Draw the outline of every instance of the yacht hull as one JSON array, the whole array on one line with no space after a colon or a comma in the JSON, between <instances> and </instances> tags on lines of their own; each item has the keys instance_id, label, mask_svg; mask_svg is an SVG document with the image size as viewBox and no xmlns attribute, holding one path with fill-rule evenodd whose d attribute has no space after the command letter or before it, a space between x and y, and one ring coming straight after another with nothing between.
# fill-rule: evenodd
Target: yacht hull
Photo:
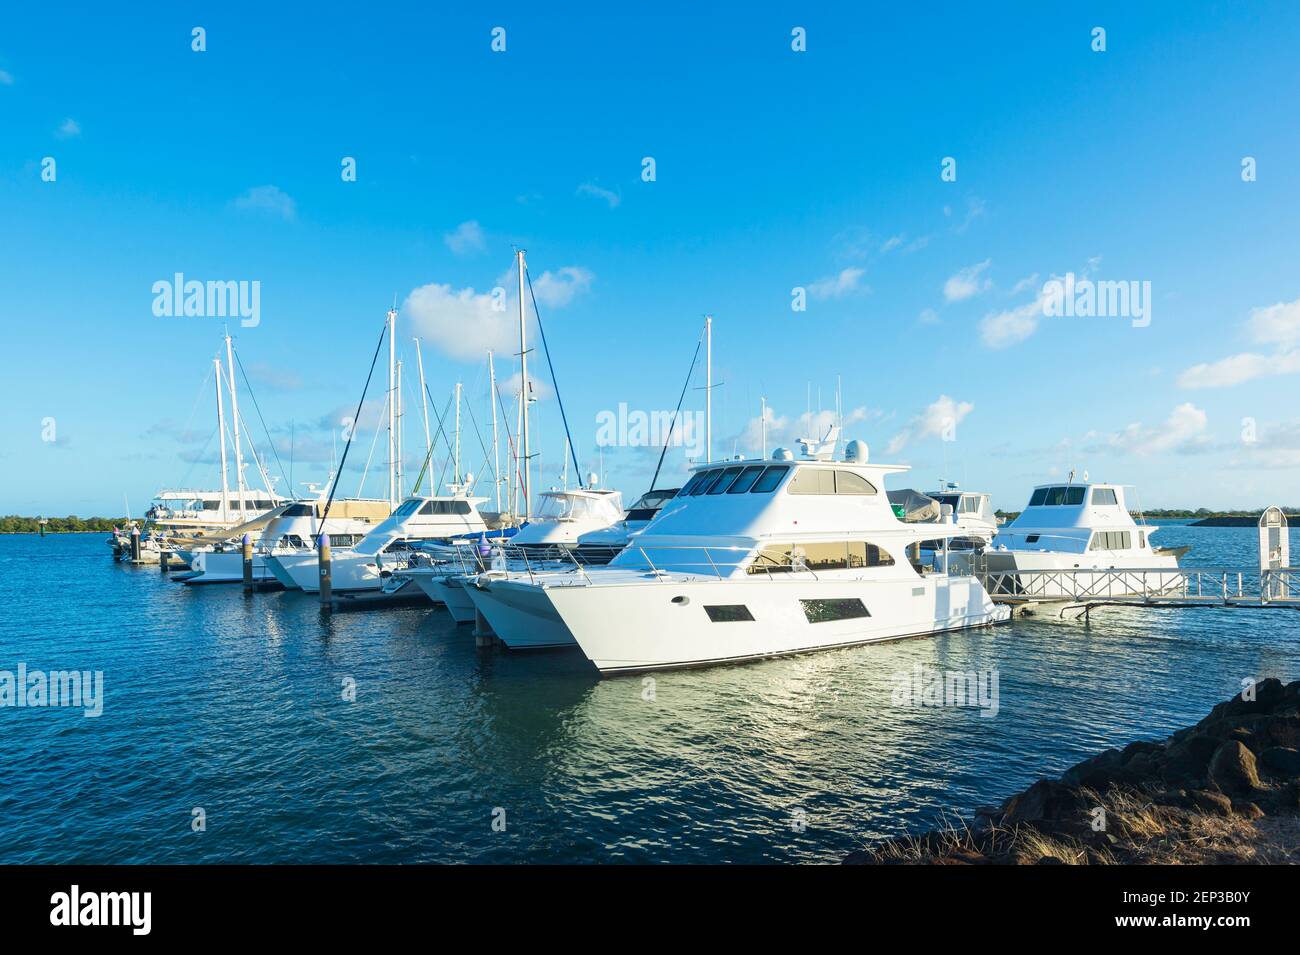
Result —
<instances>
[{"instance_id":1,"label":"yacht hull","mask_svg":"<svg viewBox=\"0 0 1300 955\"><path fill-rule=\"evenodd\" d=\"M437 574L411 574L412 579L429 598L433 603L444 605L457 624L472 623L475 619L475 605L466 590L466 585L461 578Z\"/></svg>"},{"instance_id":2,"label":"yacht hull","mask_svg":"<svg viewBox=\"0 0 1300 955\"><path fill-rule=\"evenodd\" d=\"M341 550L333 555L331 563L331 589L333 593L344 593L356 591L375 591L381 589L380 569L373 558ZM277 555L270 558L274 575L283 582L287 579L292 582L293 589L300 589L307 593L319 593L319 562L315 552L306 552L301 554Z\"/></svg>"},{"instance_id":3,"label":"yacht hull","mask_svg":"<svg viewBox=\"0 0 1300 955\"><path fill-rule=\"evenodd\" d=\"M243 579L243 563L242 554L230 552L206 552L201 551L193 553L190 563L192 573L183 578L183 582L188 585L196 585L222 583L241 583ZM262 583L276 579L262 553L254 553L252 559L252 577L254 582Z\"/></svg>"},{"instance_id":4,"label":"yacht hull","mask_svg":"<svg viewBox=\"0 0 1300 955\"><path fill-rule=\"evenodd\" d=\"M470 591L477 605L506 646L562 646L572 639L601 673L724 664L986 626L1009 619L1005 608L996 607L975 578L933 576L908 580L767 579L737 580L696 579L668 582L537 586L526 582L497 580ZM869 616L811 623L801 600L860 599ZM711 606L744 607L751 619L714 623L705 608Z\"/></svg>"},{"instance_id":5,"label":"yacht hull","mask_svg":"<svg viewBox=\"0 0 1300 955\"><path fill-rule=\"evenodd\" d=\"M548 589L527 582L485 576L478 578L462 579L462 589L472 602L475 609L481 613L499 639L510 649L546 649L577 646L575 637L550 600Z\"/></svg>"}]
</instances>

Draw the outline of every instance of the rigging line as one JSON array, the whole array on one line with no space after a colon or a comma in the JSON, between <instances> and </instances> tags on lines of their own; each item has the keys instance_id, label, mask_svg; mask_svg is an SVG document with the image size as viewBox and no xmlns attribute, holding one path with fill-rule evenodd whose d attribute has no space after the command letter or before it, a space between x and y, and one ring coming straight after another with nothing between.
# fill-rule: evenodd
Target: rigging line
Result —
<instances>
[{"instance_id":1,"label":"rigging line","mask_svg":"<svg viewBox=\"0 0 1300 955\"><path fill-rule=\"evenodd\" d=\"M529 271L525 268L525 274L541 338L551 377L552 385L555 389L564 428L569 444L569 449L575 468L580 489L585 489L581 467L578 462L575 448L572 440L558 383L554 370L540 314L537 305ZM521 380L521 388L526 402L528 393L528 383Z\"/></svg>"},{"instance_id":2,"label":"rigging line","mask_svg":"<svg viewBox=\"0 0 1300 955\"><path fill-rule=\"evenodd\" d=\"M448 454L443 463L440 469L437 484L432 486L436 495L437 488L444 485L448 467L452 466L453 462L453 455L449 437L444 430L443 435L444 441L448 447ZM450 415L450 411L453 398L450 395L444 408L443 420ZM433 459L430 454L430 461Z\"/></svg>"},{"instance_id":3,"label":"rigging line","mask_svg":"<svg viewBox=\"0 0 1300 955\"><path fill-rule=\"evenodd\" d=\"M373 430L372 443L359 483L357 497L360 499L365 480L369 473L378 439L383 430L382 425L384 414L388 406L388 395L386 391L385 399L378 412L377 419ZM354 432L359 429L355 422L353 426Z\"/></svg>"},{"instance_id":4,"label":"rigging line","mask_svg":"<svg viewBox=\"0 0 1300 955\"><path fill-rule=\"evenodd\" d=\"M484 455L485 467L489 456L482 433L478 426L472 411L472 404L467 402L466 407L468 412L477 437L478 437L481 449ZM478 480L481 480L482 471L480 477L475 481L473 486L477 486Z\"/></svg>"},{"instance_id":5,"label":"rigging line","mask_svg":"<svg viewBox=\"0 0 1300 955\"><path fill-rule=\"evenodd\" d=\"M260 406L258 402L237 350L232 350L237 365L253 403L261 424L282 476L288 483L289 479L264 419L260 410ZM293 496L292 486L289 482L289 497Z\"/></svg>"},{"instance_id":6,"label":"rigging line","mask_svg":"<svg viewBox=\"0 0 1300 955\"><path fill-rule=\"evenodd\" d=\"M451 399L447 398L447 404L442 406L442 414L438 414L438 405L434 403L433 396L429 390L429 383L425 381L424 394L429 400L429 407L433 409L433 416L438 419L438 430L434 433L432 442L429 442L429 448L424 453L424 460L420 464L420 472L415 481L415 490L411 491L412 496L417 491L424 480L425 472L429 471L429 464L433 459L433 449L438 446L438 438L447 439L443 424L447 419L447 412L451 412ZM446 463L438 474L438 483L429 487L431 499L438 494L438 486L442 484L442 477L446 472ZM451 453L450 442L447 442L447 454Z\"/></svg>"},{"instance_id":7,"label":"rigging line","mask_svg":"<svg viewBox=\"0 0 1300 955\"><path fill-rule=\"evenodd\" d=\"M370 368L362 394L359 400L356 413L353 418L354 428L348 439L328 496L325 508L322 512L319 527L323 528L324 522L328 515L343 469L347 455L355 435L355 421L359 418L365 398L381 348L387 333L388 323L386 320L375 350ZM319 545L319 533L316 541Z\"/></svg>"},{"instance_id":8,"label":"rigging line","mask_svg":"<svg viewBox=\"0 0 1300 955\"><path fill-rule=\"evenodd\" d=\"M697 341L695 352L673 416L649 490L654 491L671 439L675 425L697 364L703 337Z\"/></svg>"},{"instance_id":9,"label":"rigging line","mask_svg":"<svg viewBox=\"0 0 1300 955\"><path fill-rule=\"evenodd\" d=\"M498 380L496 391L496 400L501 411L502 419L501 424L506 433L509 460L516 462L509 470L517 481L520 477L515 439L509 428L508 417L505 412L504 403L500 391L500 384ZM499 473L496 480L500 481Z\"/></svg>"}]
</instances>

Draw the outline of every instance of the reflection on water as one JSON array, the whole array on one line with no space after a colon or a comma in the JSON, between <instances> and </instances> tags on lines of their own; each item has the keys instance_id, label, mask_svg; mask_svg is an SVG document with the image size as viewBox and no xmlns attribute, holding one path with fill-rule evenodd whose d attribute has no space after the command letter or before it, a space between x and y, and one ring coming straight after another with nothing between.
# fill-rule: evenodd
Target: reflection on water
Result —
<instances>
[{"instance_id":1,"label":"reflection on water","mask_svg":"<svg viewBox=\"0 0 1300 955\"><path fill-rule=\"evenodd\" d=\"M433 609L354 612L322 618L314 601L297 594L242 595L237 586L187 590L148 570L112 564L99 535L0 539L0 667L104 670L106 710L98 720L70 710L0 708L0 862L675 861L836 860L862 840L931 825L945 812L967 813L1108 746L1169 733L1239 687L1242 677L1300 677L1300 615L1293 611L1106 609L1083 621L1019 620L1009 627L730 667L598 680L577 652L517 654L477 651L470 631ZM978 708L899 706L892 695L898 681L919 666L942 671L998 671L998 716L983 718ZM1193 544L1188 563L1249 566L1255 558L1255 530L1170 527L1160 533L1161 545ZM207 832L191 832L192 808L205 809ZM493 831L493 810L504 810L505 832ZM355 703L345 700L346 680L355 681Z\"/></svg>"}]
</instances>

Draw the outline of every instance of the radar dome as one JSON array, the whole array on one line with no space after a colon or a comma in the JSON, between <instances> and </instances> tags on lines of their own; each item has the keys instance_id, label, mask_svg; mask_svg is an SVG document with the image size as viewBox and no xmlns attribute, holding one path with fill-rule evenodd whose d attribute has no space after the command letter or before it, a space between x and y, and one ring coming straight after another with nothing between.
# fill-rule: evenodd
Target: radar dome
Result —
<instances>
[{"instance_id":1,"label":"radar dome","mask_svg":"<svg viewBox=\"0 0 1300 955\"><path fill-rule=\"evenodd\" d=\"M869 451L867 444L860 440L855 439L846 443L844 454L844 461L862 464L868 463Z\"/></svg>"},{"instance_id":2,"label":"radar dome","mask_svg":"<svg viewBox=\"0 0 1300 955\"><path fill-rule=\"evenodd\" d=\"M786 448L776 448L771 457L775 460L789 461L794 459L793 452Z\"/></svg>"}]
</instances>

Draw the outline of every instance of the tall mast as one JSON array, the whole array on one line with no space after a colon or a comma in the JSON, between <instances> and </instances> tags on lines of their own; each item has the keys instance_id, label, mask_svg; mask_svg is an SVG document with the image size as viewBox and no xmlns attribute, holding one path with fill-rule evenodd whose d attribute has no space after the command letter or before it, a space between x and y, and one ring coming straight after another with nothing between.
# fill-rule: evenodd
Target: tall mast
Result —
<instances>
[{"instance_id":1,"label":"tall mast","mask_svg":"<svg viewBox=\"0 0 1300 955\"><path fill-rule=\"evenodd\" d=\"M391 308L387 314L388 333L390 346L389 353L388 384L388 453L389 475L389 504L395 508L398 504L397 489L395 433L396 418L394 402L396 363L395 336L396 310Z\"/></svg>"},{"instance_id":2,"label":"tall mast","mask_svg":"<svg viewBox=\"0 0 1300 955\"><path fill-rule=\"evenodd\" d=\"M427 454L431 457L432 451L428 413L428 406L420 340L415 337L414 341L416 345L420 392L420 399L423 415L423 423Z\"/></svg>"},{"instance_id":3,"label":"tall mast","mask_svg":"<svg viewBox=\"0 0 1300 955\"><path fill-rule=\"evenodd\" d=\"M402 438L403 434L403 413L401 383L402 371L402 360L397 360L394 395L395 413L397 425L395 442L396 446L396 459L395 463L398 498L404 497L404 491L403 470L402 466L403 456Z\"/></svg>"},{"instance_id":4,"label":"tall mast","mask_svg":"<svg viewBox=\"0 0 1300 955\"><path fill-rule=\"evenodd\" d=\"M767 457L766 426L766 401L765 396L761 398L761 424L762 448L761 459L766 461Z\"/></svg>"},{"instance_id":5,"label":"tall mast","mask_svg":"<svg viewBox=\"0 0 1300 955\"><path fill-rule=\"evenodd\" d=\"M521 376L522 452L523 459L522 486L524 501L524 516L527 521L531 516L531 473L529 418L528 408L529 400L529 383L527 365L527 354L525 310L525 252L521 249L517 251L518 261L518 282Z\"/></svg>"},{"instance_id":6,"label":"tall mast","mask_svg":"<svg viewBox=\"0 0 1300 955\"><path fill-rule=\"evenodd\" d=\"M712 347L711 332L712 320L711 316L706 316L706 417L705 422L706 464L712 461L711 416L712 368Z\"/></svg>"},{"instance_id":7,"label":"tall mast","mask_svg":"<svg viewBox=\"0 0 1300 955\"><path fill-rule=\"evenodd\" d=\"M224 415L223 388L223 374L220 357L214 358L218 427L220 435L220 452L222 487L222 498L221 521L224 525L229 523L229 498L227 448Z\"/></svg>"},{"instance_id":8,"label":"tall mast","mask_svg":"<svg viewBox=\"0 0 1300 955\"><path fill-rule=\"evenodd\" d=\"M490 390L489 401L491 409L492 423L492 436L494 455L493 468L496 512L500 516L501 508L501 494L499 468L499 446L496 399L496 383L493 358L493 352L489 349L488 356L490 383Z\"/></svg>"},{"instance_id":9,"label":"tall mast","mask_svg":"<svg viewBox=\"0 0 1300 955\"><path fill-rule=\"evenodd\" d=\"M227 331L225 338L227 357L227 371L229 378L229 388L231 400L231 409L233 428L233 441L235 454L236 480L240 520L242 524L245 520L245 485L243 469L240 422L237 401L237 395L231 339Z\"/></svg>"},{"instance_id":10,"label":"tall mast","mask_svg":"<svg viewBox=\"0 0 1300 955\"><path fill-rule=\"evenodd\" d=\"M455 403L456 407L455 426L454 469L455 483L459 485L461 481L461 457L460 453L461 435L461 407L462 383L457 382L455 389Z\"/></svg>"}]
</instances>

